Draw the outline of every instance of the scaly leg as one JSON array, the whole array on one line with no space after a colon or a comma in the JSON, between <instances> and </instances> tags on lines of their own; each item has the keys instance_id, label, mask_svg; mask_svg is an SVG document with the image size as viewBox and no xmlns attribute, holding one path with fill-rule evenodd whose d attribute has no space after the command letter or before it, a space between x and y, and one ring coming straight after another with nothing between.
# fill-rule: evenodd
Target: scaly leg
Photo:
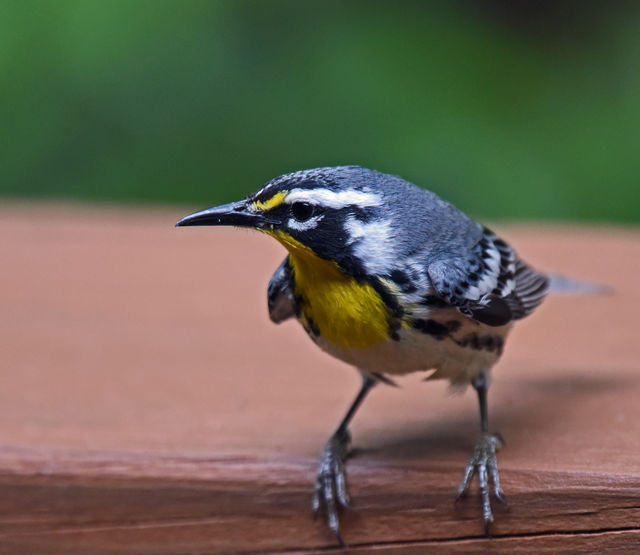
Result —
<instances>
[{"instance_id":1,"label":"scaly leg","mask_svg":"<svg viewBox=\"0 0 640 555\"><path fill-rule=\"evenodd\" d=\"M486 535L490 537L490 525L494 518L490 501L490 490L489 479L493 485L493 493L498 500L506 505L506 501L501 487L495 451L505 443L498 433L492 434L488 432L487 398L488 382L486 374L481 373L471 382L479 397L482 436L466 466L463 479L459 487L456 500L460 499L467 491L473 474L477 472L482 501L483 520Z\"/></svg>"},{"instance_id":2,"label":"scaly leg","mask_svg":"<svg viewBox=\"0 0 640 555\"><path fill-rule=\"evenodd\" d=\"M328 526L336 536L341 545L344 545L340 532L338 513L338 504L345 508L349 508L349 497L346 486L345 471L345 462L349 452L350 444L350 435L348 431L348 425L362 402L372 387L376 384L376 380L369 375L363 374L363 382L360 390L340 424L325 446L320 460L312 503L314 518L322 508Z\"/></svg>"}]
</instances>

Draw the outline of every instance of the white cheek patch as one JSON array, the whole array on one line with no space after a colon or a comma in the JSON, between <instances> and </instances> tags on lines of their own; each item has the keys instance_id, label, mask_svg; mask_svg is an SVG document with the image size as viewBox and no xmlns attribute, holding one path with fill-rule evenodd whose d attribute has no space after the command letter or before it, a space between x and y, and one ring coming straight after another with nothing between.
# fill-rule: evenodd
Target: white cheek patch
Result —
<instances>
[{"instance_id":1,"label":"white cheek patch","mask_svg":"<svg viewBox=\"0 0 640 555\"><path fill-rule=\"evenodd\" d=\"M290 218L287 222L288 227L297 231L304 231L315 228L320 221L324 218L324 215L319 215L311 217L307 220L303 221L299 221L294 218Z\"/></svg>"},{"instance_id":2,"label":"white cheek patch","mask_svg":"<svg viewBox=\"0 0 640 555\"><path fill-rule=\"evenodd\" d=\"M369 273L376 275L387 274L394 266L396 256L392 240L392 226L389 220L381 221L363 222L351 216L345 221L345 229L349 237L348 244L354 244L354 252Z\"/></svg>"},{"instance_id":3,"label":"white cheek patch","mask_svg":"<svg viewBox=\"0 0 640 555\"><path fill-rule=\"evenodd\" d=\"M295 202L307 202L312 204L334 209L338 209L353 206L360 208L372 207L379 206L382 202L380 197L374 193L354 190L338 191L333 191L329 189L321 188L319 189L294 189L289 192L284 202L288 204Z\"/></svg>"}]
</instances>

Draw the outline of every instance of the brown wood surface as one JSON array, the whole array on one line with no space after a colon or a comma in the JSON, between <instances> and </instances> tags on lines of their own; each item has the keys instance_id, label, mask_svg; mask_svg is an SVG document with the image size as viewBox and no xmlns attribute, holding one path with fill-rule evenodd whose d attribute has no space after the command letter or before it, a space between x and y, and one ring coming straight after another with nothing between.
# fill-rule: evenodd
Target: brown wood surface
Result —
<instances>
[{"instance_id":1,"label":"brown wood surface","mask_svg":"<svg viewBox=\"0 0 640 555\"><path fill-rule=\"evenodd\" d=\"M284 254L279 244L259 234L228 229L173 229L174 221L189 210L5 204L0 209L0 380L0 553L193 553L279 551L317 552L337 549L331 533L310 518L310 495L318 454L358 388L358 376L354 371L317 350L294 321L276 327L267 320L265 293L267 281ZM354 510L343 515L344 537L355 553L485 552L638 551L640 547L640 314L640 231L600 227L518 226L494 225L535 267L614 286L615 294L583 297L555 296L515 328L494 374L490 397L490 423L508 442L498 455L509 511L497 505L493 539L483 538L477 493L454 506L453 499L465 463L477 438L477 405L472 391L452 393L444 383L424 383L417 374L400 380L401 388L377 387L357 415L352 428L356 454L347 465Z\"/></svg>"}]
</instances>

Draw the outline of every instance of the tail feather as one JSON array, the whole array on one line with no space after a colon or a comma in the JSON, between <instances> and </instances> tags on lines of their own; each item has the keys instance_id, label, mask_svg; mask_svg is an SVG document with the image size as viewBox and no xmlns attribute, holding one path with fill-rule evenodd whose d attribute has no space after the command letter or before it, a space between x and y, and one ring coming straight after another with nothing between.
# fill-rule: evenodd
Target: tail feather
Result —
<instances>
[{"instance_id":1,"label":"tail feather","mask_svg":"<svg viewBox=\"0 0 640 555\"><path fill-rule=\"evenodd\" d=\"M606 294L612 294L614 291L611 286L573 279L557 274L546 274L549 281L549 292L553 294L595 294L599 295Z\"/></svg>"}]
</instances>

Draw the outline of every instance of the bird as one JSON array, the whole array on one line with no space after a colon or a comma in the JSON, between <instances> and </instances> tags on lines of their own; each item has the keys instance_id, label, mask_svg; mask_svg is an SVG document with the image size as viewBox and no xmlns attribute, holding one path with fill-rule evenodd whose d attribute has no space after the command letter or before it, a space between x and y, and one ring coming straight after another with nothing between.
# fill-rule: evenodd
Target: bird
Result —
<instances>
[{"instance_id":1,"label":"bird","mask_svg":"<svg viewBox=\"0 0 640 555\"><path fill-rule=\"evenodd\" d=\"M499 359L513 323L535 311L549 291L550 279L520 259L512 245L432 192L399 177L358 166L336 166L303 170L278 176L242 200L198 211L179 220L175 226L230 226L255 229L278 240L288 252L267 286L267 301L270 319L276 324L295 317L316 346L359 370L363 382L352 404L322 450L311 501L314 516L320 513L340 544L344 546L339 518L341 510L351 507L344 466L351 447L350 422L367 395L379 382L394 385L394 377L412 372L425 372L428 380L447 379L454 387L471 385L478 395L480 420L479 439L465 465L456 500L465 495L475 474L478 478L484 532L489 536L494 516L490 494L506 505L500 481L496 452L505 443L499 433L489 430L487 396L492 368Z\"/></svg>"}]
</instances>

